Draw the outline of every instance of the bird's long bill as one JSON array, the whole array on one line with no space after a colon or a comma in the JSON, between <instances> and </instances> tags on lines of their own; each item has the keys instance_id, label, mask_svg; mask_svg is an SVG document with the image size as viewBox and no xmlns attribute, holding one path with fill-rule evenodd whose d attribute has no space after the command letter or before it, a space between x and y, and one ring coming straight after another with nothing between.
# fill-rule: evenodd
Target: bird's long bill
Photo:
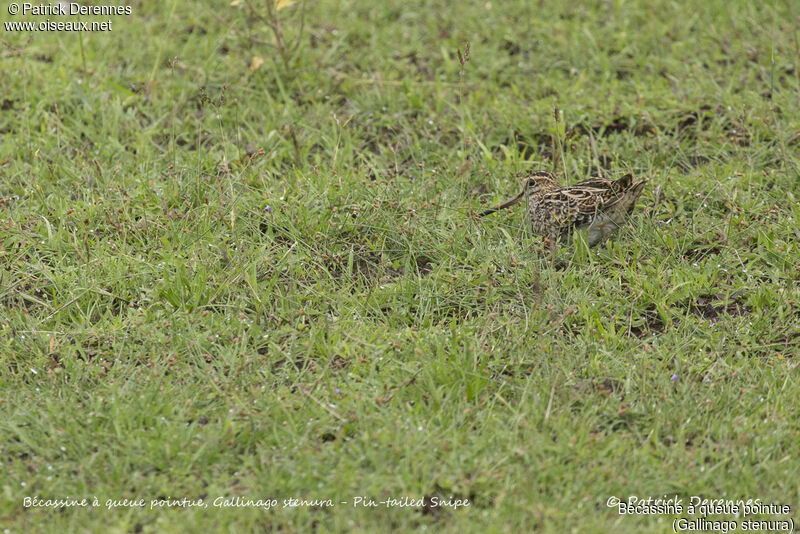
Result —
<instances>
[{"instance_id":1,"label":"bird's long bill","mask_svg":"<svg viewBox=\"0 0 800 534\"><path fill-rule=\"evenodd\" d=\"M480 218L511 206L515 204L521 200L525 193L525 187L518 195L517 195L511 199L495 207L485 211L479 214L478 217Z\"/></svg>"}]
</instances>

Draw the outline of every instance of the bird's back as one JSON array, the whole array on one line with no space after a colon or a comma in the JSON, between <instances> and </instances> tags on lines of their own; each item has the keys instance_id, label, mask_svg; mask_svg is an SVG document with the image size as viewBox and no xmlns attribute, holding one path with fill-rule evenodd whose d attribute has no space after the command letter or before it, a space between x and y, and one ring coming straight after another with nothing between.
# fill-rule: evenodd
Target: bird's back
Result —
<instances>
[{"instance_id":1,"label":"bird's back","mask_svg":"<svg viewBox=\"0 0 800 534\"><path fill-rule=\"evenodd\" d=\"M631 212L645 185L645 180L634 182L632 175L627 175L615 181L598 178L594 178L566 187L555 187L529 195L527 199L533 232L554 239L560 238L575 231L589 230L589 245L592 246L607 237L623 223L627 215Z\"/></svg>"}]
</instances>

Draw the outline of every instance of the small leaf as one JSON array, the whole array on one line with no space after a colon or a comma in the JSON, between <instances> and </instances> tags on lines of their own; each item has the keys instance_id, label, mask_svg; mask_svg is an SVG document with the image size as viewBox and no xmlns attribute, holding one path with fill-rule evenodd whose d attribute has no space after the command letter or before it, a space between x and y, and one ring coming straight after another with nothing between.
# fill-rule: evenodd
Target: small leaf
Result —
<instances>
[{"instance_id":1,"label":"small leaf","mask_svg":"<svg viewBox=\"0 0 800 534\"><path fill-rule=\"evenodd\" d=\"M250 66L249 65L250 70L254 71L258 69L263 65L264 61L264 59L259 56L254 56L251 61Z\"/></svg>"},{"instance_id":2,"label":"small leaf","mask_svg":"<svg viewBox=\"0 0 800 534\"><path fill-rule=\"evenodd\" d=\"M297 1L295 0L275 0L275 6L276 10L280 10L286 7L288 7L292 5Z\"/></svg>"},{"instance_id":3,"label":"small leaf","mask_svg":"<svg viewBox=\"0 0 800 534\"><path fill-rule=\"evenodd\" d=\"M229 5L232 7L236 7L240 5L241 4L243 0L232 0Z\"/></svg>"}]
</instances>

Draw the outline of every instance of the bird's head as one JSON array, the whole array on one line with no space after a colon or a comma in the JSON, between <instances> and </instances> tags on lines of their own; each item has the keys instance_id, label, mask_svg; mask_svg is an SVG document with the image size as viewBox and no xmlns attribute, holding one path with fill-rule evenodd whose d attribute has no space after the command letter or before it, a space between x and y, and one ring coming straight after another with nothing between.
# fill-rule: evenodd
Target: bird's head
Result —
<instances>
[{"instance_id":1,"label":"bird's head","mask_svg":"<svg viewBox=\"0 0 800 534\"><path fill-rule=\"evenodd\" d=\"M530 195L540 194L558 188L560 184L552 173L545 171L536 171L526 179L525 190Z\"/></svg>"}]
</instances>

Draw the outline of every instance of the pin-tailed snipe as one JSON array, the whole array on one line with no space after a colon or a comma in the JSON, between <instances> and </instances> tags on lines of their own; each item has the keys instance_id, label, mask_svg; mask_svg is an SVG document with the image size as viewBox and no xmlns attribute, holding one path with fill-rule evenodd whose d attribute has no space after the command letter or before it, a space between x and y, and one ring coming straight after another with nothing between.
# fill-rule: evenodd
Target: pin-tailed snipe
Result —
<instances>
[{"instance_id":1,"label":"pin-tailed snipe","mask_svg":"<svg viewBox=\"0 0 800 534\"><path fill-rule=\"evenodd\" d=\"M533 233L548 238L553 246L558 239L569 238L574 231L588 231L588 245L593 246L604 240L622 225L631 212L647 180L633 181L633 176L629 174L615 181L595 177L568 187L562 187L553 174L545 171L537 171L527 179L524 188L517 196L506 202L479 215L481 217L515 204L525 197Z\"/></svg>"}]
</instances>

